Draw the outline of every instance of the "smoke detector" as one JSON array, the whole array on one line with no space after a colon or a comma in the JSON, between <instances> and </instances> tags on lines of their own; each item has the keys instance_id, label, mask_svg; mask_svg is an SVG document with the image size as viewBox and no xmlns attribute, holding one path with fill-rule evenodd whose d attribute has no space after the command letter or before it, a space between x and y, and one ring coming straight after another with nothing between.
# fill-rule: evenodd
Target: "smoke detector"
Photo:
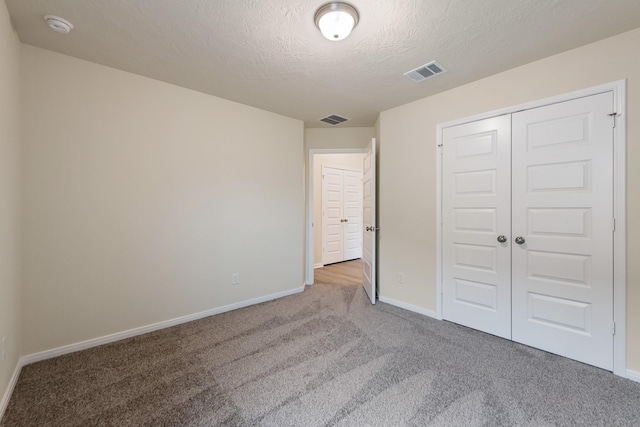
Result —
<instances>
[{"instance_id":1,"label":"smoke detector","mask_svg":"<svg viewBox=\"0 0 640 427\"><path fill-rule=\"evenodd\" d=\"M68 34L74 27L70 22L63 18L57 16L51 15L47 15L43 17L47 23L52 30L58 33L64 34Z\"/></svg>"}]
</instances>

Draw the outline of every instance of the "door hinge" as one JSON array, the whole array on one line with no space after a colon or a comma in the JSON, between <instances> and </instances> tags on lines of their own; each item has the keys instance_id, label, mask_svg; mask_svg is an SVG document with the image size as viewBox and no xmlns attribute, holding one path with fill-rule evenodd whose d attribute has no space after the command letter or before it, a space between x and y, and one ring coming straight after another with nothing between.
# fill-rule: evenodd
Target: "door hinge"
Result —
<instances>
[{"instance_id":1,"label":"door hinge","mask_svg":"<svg viewBox=\"0 0 640 427\"><path fill-rule=\"evenodd\" d=\"M616 122L617 112L615 112L608 114L608 115L613 118L613 128L617 127L616 126Z\"/></svg>"},{"instance_id":2,"label":"door hinge","mask_svg":"<svg viewBox=\"0 0 640 427\"><path fill-rule=\"evenodd\" d=\"M615 232L616 230L616 221L615 217L613 218L612 219L612 232Z\"/></svg>"},{"instance_id":3,"label":"door hinge","mask_svg":"<svg viewBox=\"0 0 640 427\"><path fill-rule=\"evenodd\" d=\"M615 335L616 331L616 325L614 321L612 324L612 335Z\"/></svg>"}]
</instances>

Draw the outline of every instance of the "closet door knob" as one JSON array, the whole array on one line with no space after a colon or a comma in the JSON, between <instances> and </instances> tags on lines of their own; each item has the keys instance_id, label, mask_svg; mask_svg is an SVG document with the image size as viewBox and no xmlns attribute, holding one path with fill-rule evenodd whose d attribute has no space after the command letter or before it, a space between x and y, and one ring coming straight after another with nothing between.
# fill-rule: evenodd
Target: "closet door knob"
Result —
<instances>
[{"instance_id":1,"label":"closet door knob","mask_svg":"<svg viewBox=\"0 0 640 427\"><path fill-rule=\"evenodd\" d=\"M507 240L506 236L502 235L501 235L497 237L497 241L501 243L505 243Z\"/></svg>"},{"instance_id":2,"label":"closet door knob","mask_svg":"<svg viewBox=\"0 0 640 427\"><path fill-rule=\"evenodd\" d=\"M515 238L515 243L516 243L520 245L525 243L525 239L523 237L519 236Z\"/></svg>"}]
</instances>

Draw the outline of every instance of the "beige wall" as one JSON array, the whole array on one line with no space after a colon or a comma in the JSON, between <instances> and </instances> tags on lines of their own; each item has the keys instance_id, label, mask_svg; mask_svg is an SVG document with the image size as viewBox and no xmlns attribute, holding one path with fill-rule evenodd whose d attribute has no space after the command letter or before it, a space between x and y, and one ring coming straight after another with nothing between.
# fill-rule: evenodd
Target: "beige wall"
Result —
<instances>
[{"instance_id":1,"label":"beige wall","mask_svg":"<svg viewBox=\"0 0 640 427\"><path fill-rule=\"evenodd\" d=\"M26 45L22 52L23 79L24 183L24 354L32 353L251 299L302 287L304 201L301 186L304 129L301 121ZM240 274L240 285L231 286L231 274Z\"/></svg>"},{"instance_id":2,"label":"beige wall","mask_svg":"<svg viewBox=\"0 0 640 427\"><path fill-rule=\"evenodd\" d=\"M382 140L380 173L381 199L380 211L382 236L380 244L380 285L381 295L431 310L436 310L435 256L436 250L436 183L435 179L436 149L436 124L622 79L628 79L627 108L627 242L640 241L640 218L636 213L640 208L640 193L636 190L640 181L640 169L634 166L640 159L640 56L637 51L640 44L640 29L633 31L533 63L381 113L380 120L380 136ZM640 246L629 244L627 250L627 368L640 372L640 293L640 265L636 260L640 259ZM396 284L396 278L399 271L405 272L405 284Z\"/></svg>"},{"instance_id":3,"label":"beige wall","mask_svg":"<svg viewBox=\"0 0 640 427\"><path fill-rule=\"evenodd\" d=\"M346 153L342 154L318 154L314 155L314 265L322 264L322 169L323 165L331 167L362 171L363 167L363 154L359 153Z\"/></svg>"},{"instance_id":4,"label":"beige wall","mask_svg":"<svg viewBox=\"0 0 640 427\"><path fill-rule=\"evenodd\" d=\"M12 30L7 9L4 2L0 2L0 339L6 338L6 356L4 360L0 359L0 418L2 414L2 402L21 353L20 300L21 296L20 275L20 196L19 191L20 177L20 44L17 37Z\"/></svg>"},{"instance_id":5,"label":"beige wall","mask_svg":"<svg viewBox=\"0 0 640 427\"><path fill-rule=\"evenodd\" d=\"M305 147L307 151L311 149L333 149L356 148L365 148L374 136L374 127L356 127L354 128L309 128L305 129Z\"/></svg>"}]
</instances>

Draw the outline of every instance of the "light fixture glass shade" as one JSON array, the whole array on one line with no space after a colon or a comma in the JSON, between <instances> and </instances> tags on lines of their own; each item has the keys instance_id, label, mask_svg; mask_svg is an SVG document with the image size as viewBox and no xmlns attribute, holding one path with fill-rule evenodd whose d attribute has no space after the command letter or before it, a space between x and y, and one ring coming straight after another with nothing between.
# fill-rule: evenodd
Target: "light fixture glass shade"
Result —
<instances>
[{"instance_id":1,"label":"light fixture glass shade","mask_svg":"<svg viewBox=\"0 0 640 427\"><path fill-rule=\"evenodd\" d=\"M351 6L344 3L329 3L318 10L315 17L316 24L325 38L329 40L336 41L345 39L351 32L358 22L358 12Z\"/></svg>"}]
</instances>

